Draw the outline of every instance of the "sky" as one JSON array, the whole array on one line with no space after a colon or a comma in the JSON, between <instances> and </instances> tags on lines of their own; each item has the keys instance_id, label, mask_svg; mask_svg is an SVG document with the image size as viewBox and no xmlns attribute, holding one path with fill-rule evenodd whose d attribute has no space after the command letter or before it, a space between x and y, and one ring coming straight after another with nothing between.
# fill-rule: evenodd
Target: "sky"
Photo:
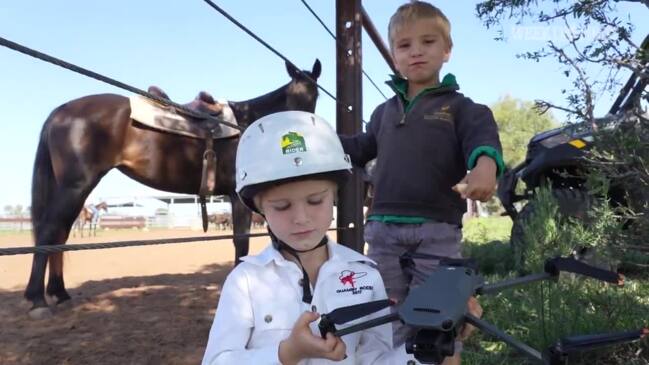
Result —
<instances>
[{"instance_id":1,"label":"sky","mask_svg":"<svg viewBox=\"0 0 649 365\"><path fill-rule=\"evenodd\" d=\"M275 89L289 81L283 61L200 0L114 0L106 2L78 0L52 1L0 1L0 36L9 40L86 68L144 90L151 84L161 86L175 102L188 102L201 90L206 90L216 97L237 101L253 98ZM560 90L569 86L558 65L551 61L534 62L516 58L517 54L542 47L544 43L561 33L562 27L531 24L506 24L503 28L507 41L495 41L496 30L485 28L475 14L475 0L432 2L442 9L451 21L454 44L451 59L441 71L455 74L462 92L477 102L489 105L506 95L526 100L544 99L562 105L563 100ZM72 99L96 93L130 94L126 91L0 46L0 162L2 179L0 183L0 207L20 204L25 207L31 205L30 198L32 167L39 135L43 122L54 108ZM215 0L215 2L301 68L310 70L317 57L322 63L323 71L318 83L335 94L335 42L299 0L254 1L250 0ZM91 201L114 197L147 196L164 194L142 185L113 170L103 179L90 196ZM362 52L363 68L381 88L384 94L391 95L390 89L383 84L390 73L389 68L365 33ZM363 5L387 43L387 21L403 0L366 0ZM328 0L306 0L331 30L335 29L335 2ZM363 84L363 118L368 121L373 108L385 99L365 78ZM335 125L335 102L322 92L315 112ZM643 5L622 3L619 7L620 16L635 18L647 15ZM638 43L649 30L649 26L636 21L638 28L632 36ZM611 100L603 98L597 110L604 113Z\"/></svg>"}]
</instances>

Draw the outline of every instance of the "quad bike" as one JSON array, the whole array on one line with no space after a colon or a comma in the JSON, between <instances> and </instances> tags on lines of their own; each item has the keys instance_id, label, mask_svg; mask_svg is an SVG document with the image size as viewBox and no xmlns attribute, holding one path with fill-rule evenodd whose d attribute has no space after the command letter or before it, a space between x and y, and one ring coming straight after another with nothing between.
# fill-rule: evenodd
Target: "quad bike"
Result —
<instances>
[{"instance_id":1,"label":"quad bike","mask_svg":"<svg viewBox=\"0 0 649 365\"><path fill-rule=\"evenodd\" d=\"M632 127L642 119L646 122L649 116L645 109L643 116L641 101L646 90L649 77L639 77L634 73L623 87L606 116L594 120L571 124L537 134L529 142L525 161L504 173L499 182L497 194L505 210L505 214L512 218L513 224L510 242L515 256L524 250L524 228L537 209L534 199L537 188L544 186L549 187L553 196L557 201L559 213L563 216L579 218L586 218L587 213L598 198L588 191L585 183L589 169L586 159L587 152L596 142L597 135L593 129L601 130ZM612 184L607 194L613 205L628 205L632 203L641 203L649 199L647 192L639 191L629 191L628 187ZM649 34L640 47L649 53ZM515 203L528 201L518 210ZM643 71L649 72L649 61ZM524 182L524 187L517 188L520 182Z\"/></svg>"}]
</instances>

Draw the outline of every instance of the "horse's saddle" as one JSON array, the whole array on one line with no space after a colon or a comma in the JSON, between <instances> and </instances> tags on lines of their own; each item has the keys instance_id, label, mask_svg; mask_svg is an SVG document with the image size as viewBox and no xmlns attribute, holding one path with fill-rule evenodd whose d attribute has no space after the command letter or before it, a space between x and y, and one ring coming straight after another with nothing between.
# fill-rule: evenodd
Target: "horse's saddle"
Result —
<instances>
[{"instance_id":1,"label":"horse's saddle","mask_svg":"<svg viewBox=\"0 0 649 365\"><path fill-rule=\"evenodd\" d=\"M201 91L194 100L182 106L188 111L165 105L151 99L137 95L129 98L131 110L130 118L135 121L134 125L139 124L155 130L205 140L205 150L203 154L201 181L199 193L203 223L203 230L207 231L207 221L206 197L214 192L217 169L217 158L213 148L214 140L234 137L240 134L239 130L217 122L214 119L238 125L234 114L227 101L218 102L207 92ZM160 98L170 100L166 93L161 89L152 85L147 92ZM206 113L211 118L205 118Z\"/></svg>"},{"instance_id":2,"label":"horse's saddle","mask_svg":"<svg viewBox=\"0 0 649 365\"><path fill-rule=\"evenodd\" d=\"M201 91L194 100L183 105L188 111L178 109L172 106L167 106L145 97L137 95L130 97L131 118L144 126L167 133L177 134L198 139L218 139L235 137L239 135L241 131L204 117L206 114L215 119L237 125L236 118L227 101L218 102L207 92ZM152 85L148 90L153 95L169 100L167 94L161 89Z\"/></svg>"}]
</instances>

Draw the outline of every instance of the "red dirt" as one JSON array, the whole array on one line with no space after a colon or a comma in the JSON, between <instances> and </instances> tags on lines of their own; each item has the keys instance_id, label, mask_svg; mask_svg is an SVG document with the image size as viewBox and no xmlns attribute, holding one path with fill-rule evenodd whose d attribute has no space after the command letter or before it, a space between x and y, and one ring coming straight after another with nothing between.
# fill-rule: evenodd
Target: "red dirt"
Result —
<instances>
[{"instance_id":1,"label":"red dirt","mask_svg":"<svg viewBox=\"0 0 649 365\"><path fill-rule=\"evenodd\" d=\"M21 297L31 268L31 255L7 256L0 257L0 364L200 364L222 283L233 266L234 251L232 241L209 241L209 242L71 252L65 254L65 282L73 299L71 308L58 310L50 320L31 320L27 314L30 304ZM200 236L202 232L189 230L117 231L98 231L98 237L70 239L70 243L100 242L123 240ZM0 248L32 245L30 234L0 234ZM266 244L267 237L251 238L251 253L259 252ZM230 232L210 230L206 235L230 234Z\"/></svg>"}]
</instances>

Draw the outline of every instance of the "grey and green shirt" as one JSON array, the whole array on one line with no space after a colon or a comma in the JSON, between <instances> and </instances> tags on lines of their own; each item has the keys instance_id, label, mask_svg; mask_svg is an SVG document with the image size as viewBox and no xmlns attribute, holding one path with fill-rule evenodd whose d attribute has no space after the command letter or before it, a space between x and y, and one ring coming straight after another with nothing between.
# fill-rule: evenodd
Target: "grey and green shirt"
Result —
<instances>
[{"instance_id":1,"label":"grey and green shirt","mask_svg":"<svg viewBox=\"0 0 649 365\"><path fill-rule=\"evenodd\" d=\"M380 105L374 110L365 132L352 136L340 136L345 152L349 154L354 164L361 167L374 158L378 159L373 173L374 197L369 219L391 222L418 223L427 220L459 224L466 209L466 202L451 188L465 176L467 171L474 167L479 156L488 155L496 161L499 175L503 172L502 150L495 121L489 107L474 102L457 91L459 89L454 76L449 74L445 76L441 84L424 90L411 100L407 98L407 81L395 77L388 83L394 90L396 95Z\"/></svg>"}]
</instances>

